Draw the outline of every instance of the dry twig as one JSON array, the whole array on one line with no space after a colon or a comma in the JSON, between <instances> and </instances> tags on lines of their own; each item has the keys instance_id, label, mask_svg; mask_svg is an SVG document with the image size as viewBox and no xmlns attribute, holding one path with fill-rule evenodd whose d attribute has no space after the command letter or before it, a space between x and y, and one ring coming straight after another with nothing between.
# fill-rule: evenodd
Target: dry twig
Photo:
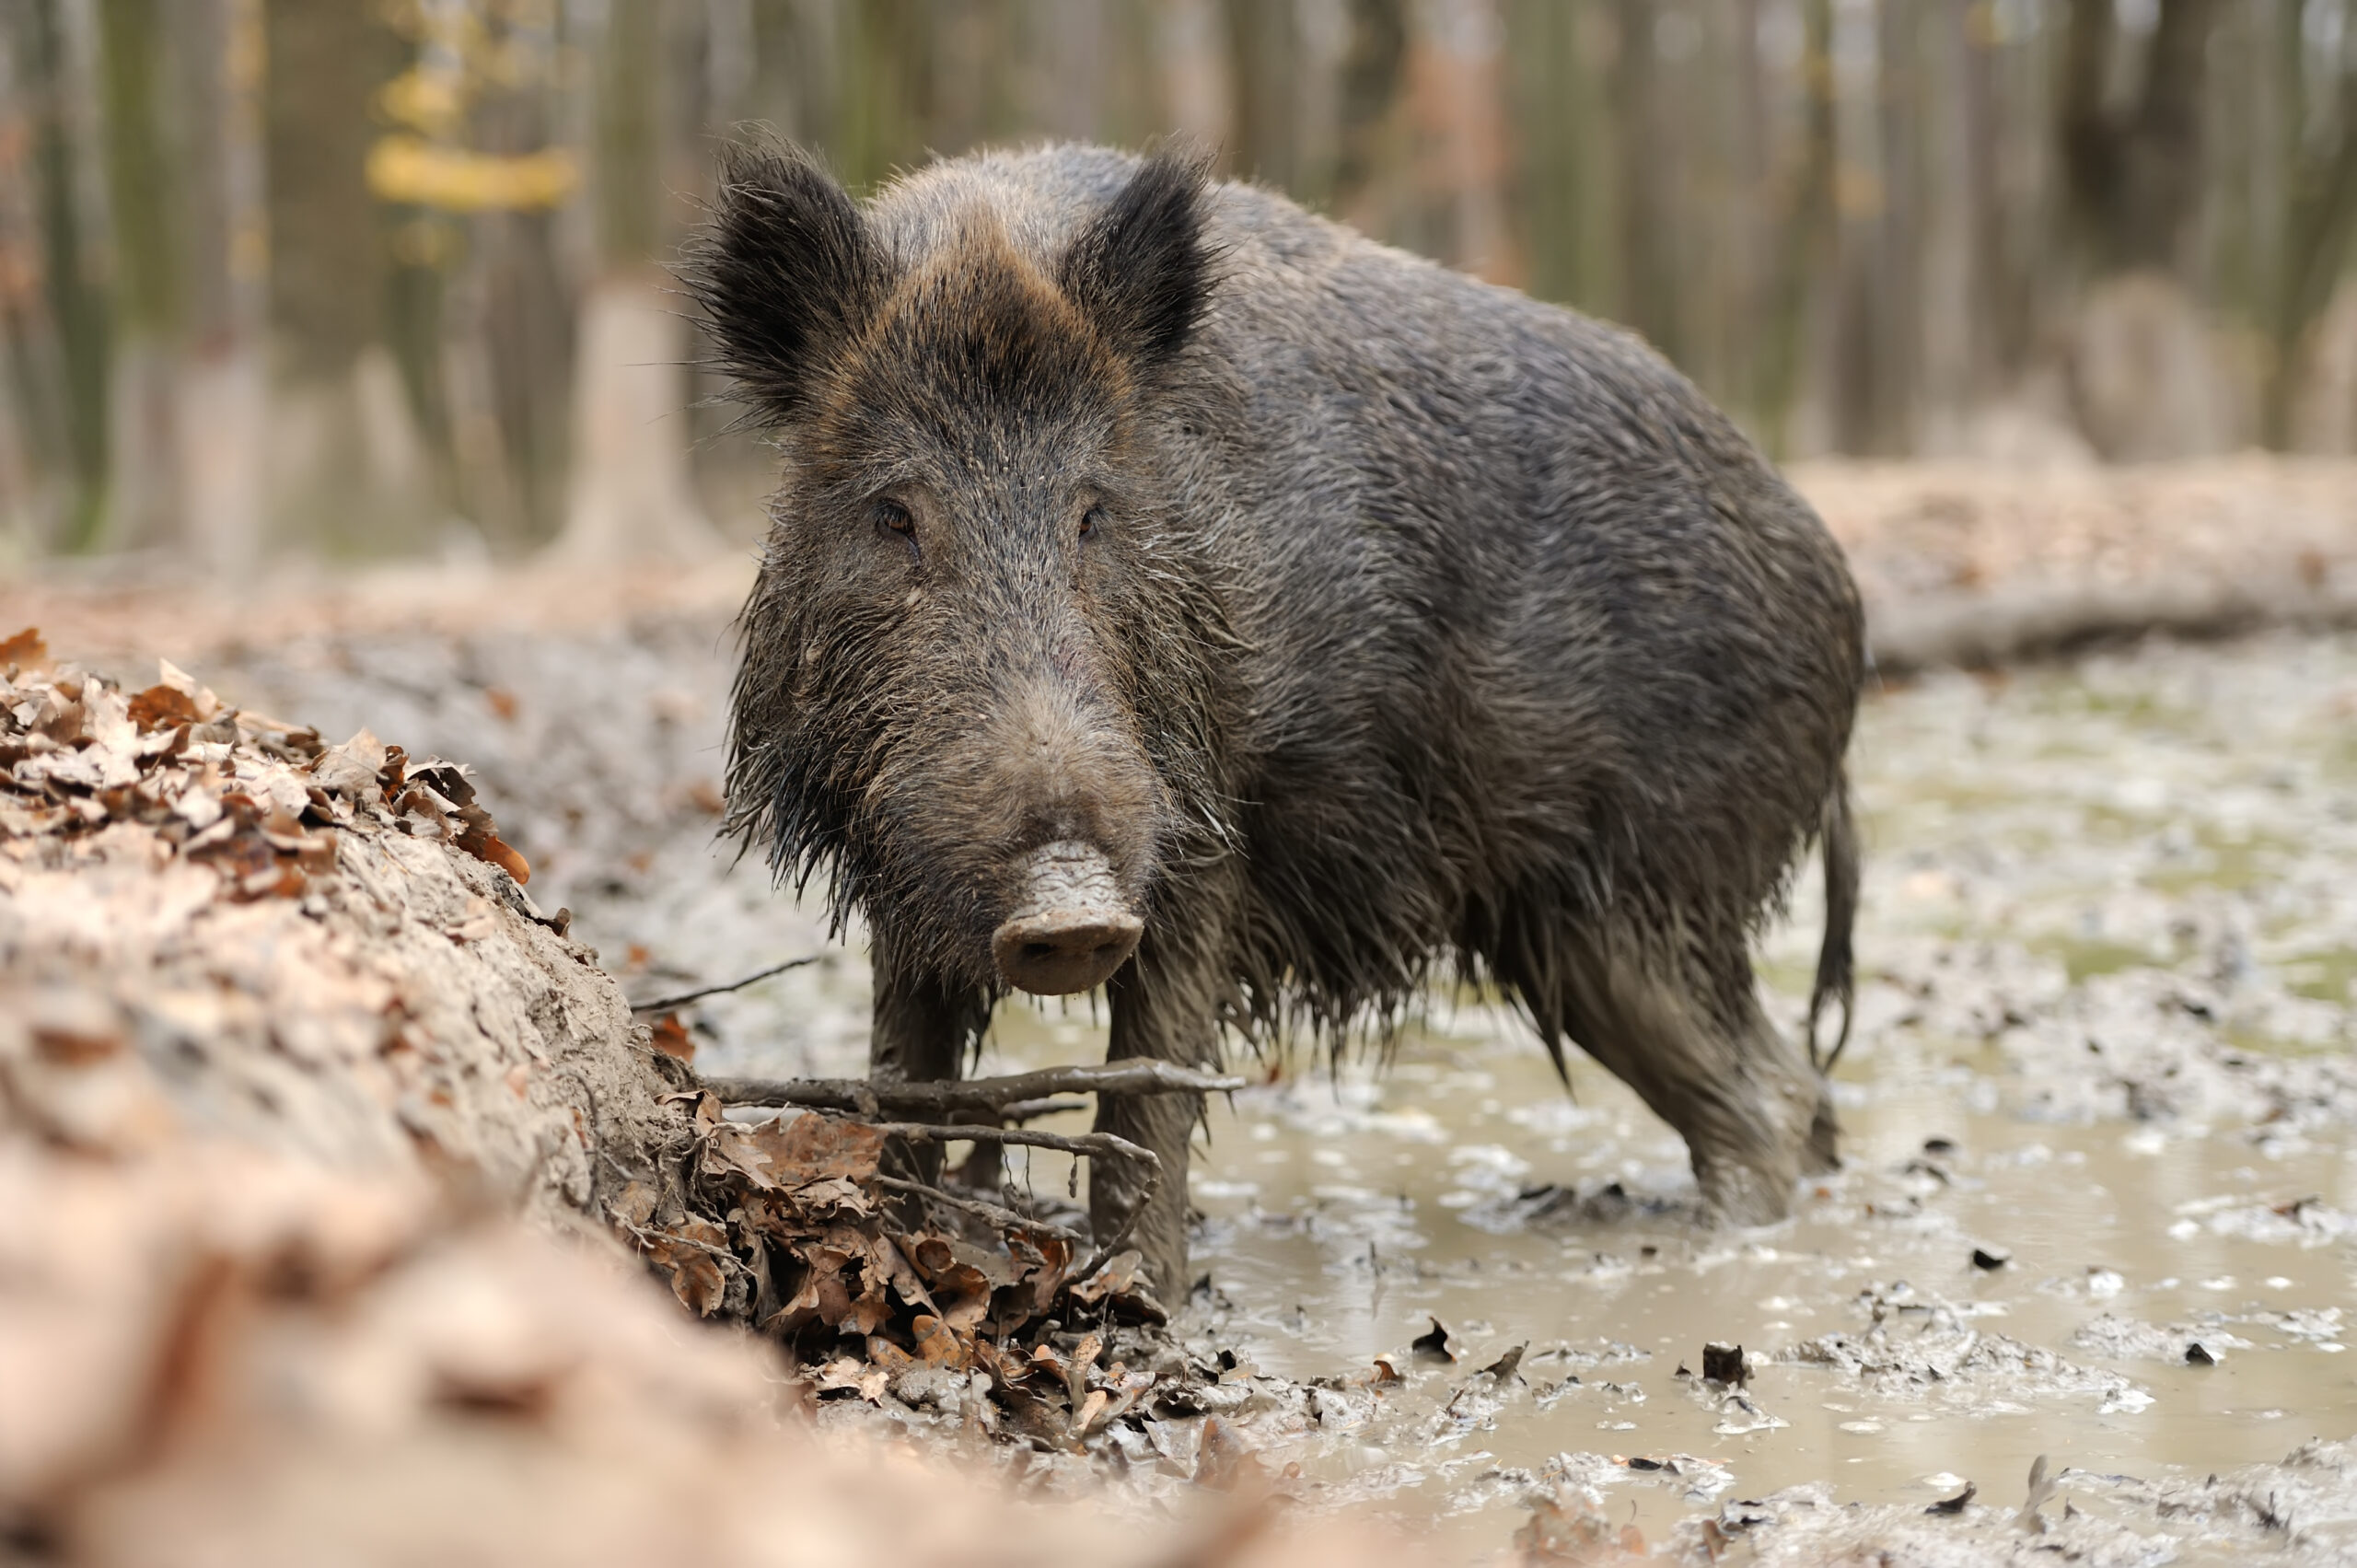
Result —
<instances>
[{"instance_id":1,"label":"dry twig","mask_svg":"<svg viewBox=\"0 0 2357 1568\"><path fill-rule=\"evenodd\" d=\"M714 995L734 992L781 973L819 962L826 955L815 954L781 962L734 981L707 987L670 996L630 1004L633 1014L669 1010Z\"/></svg>"},{"instance_id":2,"label":"dry twig","mask_svg":"<svg viewBox=\"0 0 2357 1568\"><path fill-rule=\"evenodd\" d=\"M1060 1238L1077 1248L1088 1239L1065 1226L1028 1215L986 1201L955 1193L922 1182L879 1174L872 1179L877 1185L894 1191L912 1193L974 1214L1004 1229L1021 1229L1040 1232Z\"/></svg>"},{"instance_id":3,"label":"dry twig","mask_svg":"<svg viewBox=\"0 0 2357 1568\"><path fill-rule=\"evenodd\" d=\"M1035 1146L1087 1157L1109 1156L1132 1161L1141 1176L1138 1191L1120 1226L1072 1278L1076 1282L1088 1279L1123 1247L1161 1181L1161 1163L1154 1152L1115 1134L1102 1132L1068 1135L1022 1130L970 1126L883 1122L874 1124L877 1132L914 1143L944 1144L960 1141Z\"/></svg>"}]
</instances>

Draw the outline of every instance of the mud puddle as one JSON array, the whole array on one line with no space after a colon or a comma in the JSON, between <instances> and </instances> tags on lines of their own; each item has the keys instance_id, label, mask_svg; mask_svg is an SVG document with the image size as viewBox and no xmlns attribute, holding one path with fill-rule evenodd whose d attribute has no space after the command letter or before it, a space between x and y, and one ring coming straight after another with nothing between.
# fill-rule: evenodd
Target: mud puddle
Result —
<instances>
[{"instance_id":1,"label":"mud puddle","mask_svg":"<svg viewBox=\"0 0 2357 1568\"><path fill-rule=\"evenodd\" d=\"M1213 1280L1213 1332L1266 1375L1359 1383L1382 1355L1402 1374L1257 1430L1271 1467L1296 1461L1323 1492L1434 1521L1443 1539L1469 1554L1499 1546L1520 1523L1532 1489L1566 1481L1655 1540L1697 1509L1822 1479L1845 1501L1926 1505L1976 1482L1992 1502L2017 1503L2036 1456L2096 1472L2205 1471L2274 1460L2309 1435L2357 1433L2357 1370L2342 1350L2357 1161L2320 1146L2270 1160L2235 1139L2170 1137L2107 1123L2040 1126L1940 1086L1862 1085L1843 1111L1850 1168L1822 1185L1789 1225L1727 1236L1697 1231L1681 1146L1615 1080L1580 1063L1571 1100L1512 1018L1482 1009L1415 1032L1383 1078L1354 1072L1248 1091L1213 1112L1192 1189L1205 1217L1195 1260ZM1707 1342L1740 1342L1753 1374L1738 1400L1695 1377ZM1457 1360L1438 1365L1411 1347L1438 1320ZM1480 1374L1522 1345L1513 1376ZM1058 1056L1026 1039L1010 1061ZM1042 1163L1032 1179L1053 1190L1064 1178Z\"/></svg>"},{"instance_id":2,"label":"mud puddle","mask_svg":"<svg viewBox=\"0 0 2357 1568\"><path fill-rule=\"evenodd\" d=\"M1384 1074L1305 1063L1213 1109L1193 1173L1198 1264L1212 1279L1189 1318L1197 1344L1237 1355L1231 1433L1310 1502L1358 1503L1430 1525L1452 1556L1496 1551L1544 1493L1700 1551L1736 1534L1833 1551L1804 1520L1869 1520L1876 1531L1974 1529L2027 1550L2013 1517L2038 1454L2062 1477L2044 1513L2090 1561L2202 1560L2266 1540L2357 1551L2357 1462L2337 1448L2282 1464L2307 1439L2357 1434L2357 1068L2349 1053L2357 917L2357 640L2278 636L2224 647L2146 646L2003 678L1942 676L1874 697L1852 757L1869 842L1858 1032L1839 1075L1847 1164L1783 1225L1738 1235L1699 1231L1681 1146L1613 1080L1578 1061L1568 1097L1527 1030L1480 998L1438 999ZM470 760L497 816L542 869L534 896L565 905L636 996L734 977L824 944L818 920L711 842L726 648L714 627L646 625L597 639L353 640L255 653L213 684L260 707ZM717 1072L844 1073L864 1062L867 975L855 943L830 961L700 1005L698 1064ZM1086 1012L1006 1010L989 1049L1007 1067L1097 1057L1103 1031ZM1815 953L1817 899L1806 880L1766 949L1763 975L1788 1021ZM1172 1433L1169 1452L1128 1456L1139 1486L1180 1485L1200 1432ZM1740 1342L1752 1376L1734 1396L1693 1378L1708 1341ZM1455 1362L1419 1360L1412 1344L1439 1319ZM1922 1512L1970 1482L1979 1498L1953 1516ZM1042 1156L1028 1180L1061 1191L1068 1173ZM1482 1373L1523 1345L1511 1375Z\"/></svg>"}]
</instances>

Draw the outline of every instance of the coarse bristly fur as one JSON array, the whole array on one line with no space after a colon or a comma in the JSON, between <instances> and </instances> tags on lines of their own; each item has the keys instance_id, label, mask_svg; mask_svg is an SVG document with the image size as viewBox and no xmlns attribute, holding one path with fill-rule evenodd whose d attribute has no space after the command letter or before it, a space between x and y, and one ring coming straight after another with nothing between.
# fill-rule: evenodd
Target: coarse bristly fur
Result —
<instances>
[{"instance_id":1,"label":"coarse bristly fur","mask_svg":"<svg viewBox=\"0 0 2357 1568\"><path fill-rule=\"evenodd\" d=\"M1098 846L1147 923L1138 955L1109 982L1114 1054L1215 1061L1224 1028L1261 1042L1293 1021L1329 1040L1397 1019L1442 966L1504 986L1555 1055L1574 1041L1629 1083L1688 1140L1707 1205L1741 1222L1782 1215L1798 1176L1832 1162L1834 1124L1813 1063L1763 1016L1747 949L1810 838L1823 831L1832 897L1817 1004L1847 1000L1855 865L1841 768L1863 676L1862 612L1840 551L1815 515L1685 379L1629 334L1380 246L1252 185L1213 183L1196 158L1068 146L958 157L905 176L860 206L800 153L754 145L731 152L689 275L721 365L785 459L734 695L729 826L868 922L877 958L876 1070L921 1077L954 1074L1000 989L989 951L1026 851L1062 838ZM1168 1168L1138 1236L1164 1284L1181 1283L1188 1103L1109 1100L1099 1121L1153 1146ZM1094 1181L1100 1215L1126 1200L1109 1172Z\"/></svg>"}]
</instances>

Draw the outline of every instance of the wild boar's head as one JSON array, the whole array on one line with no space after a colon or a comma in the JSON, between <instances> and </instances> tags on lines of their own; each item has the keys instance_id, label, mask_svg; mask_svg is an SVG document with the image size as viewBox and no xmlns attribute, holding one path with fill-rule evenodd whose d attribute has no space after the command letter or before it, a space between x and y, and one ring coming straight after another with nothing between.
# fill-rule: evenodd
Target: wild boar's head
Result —
<instances>
[{"instance_id":1,"label":"wild boar's head","mask_svg":"<svg viewBox=\"0 0 2357 1568\"><path fill-rule=\"evenodd\" d=\"M730 829L765 845L779 876L829 877L837 924L855 907L900 954L965 985L1063 994L1101 984L1132 955L1160 887L1211 815L1208 650L1220 642L1219 599L1172 510L1163 438L1213 283L1202 234L1203 173L1194 161L1149 158L1109 201L1063 225L1054 248L1019 244L988 190L941 192L916 216L888 226L798 153L759 148L732 154L690 277L721 366L786 458L762 567L741 625L745 652L734 692L729 783Z\"/></svg>"}]
</instances>

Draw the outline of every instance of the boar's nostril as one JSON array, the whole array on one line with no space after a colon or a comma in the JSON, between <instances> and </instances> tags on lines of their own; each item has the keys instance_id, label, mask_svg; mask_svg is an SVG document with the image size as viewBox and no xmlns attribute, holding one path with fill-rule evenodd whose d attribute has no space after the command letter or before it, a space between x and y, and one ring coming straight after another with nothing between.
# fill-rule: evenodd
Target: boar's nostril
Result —
<instances>
[{"instance_id":1,"label":"boar's nostril","mask_svg":"<svg viewBox=\"0 0 2357 1568\"><path fill-rule=\"evenodd\" d=\"M1023 863L1016 911L993 934L993 955L1002 979L1014 987L1037 994L1067 994L1089 990L1108 980L1134 951L1143 931L1143 921L1131 910L1105 855L1092 847L1064 840L1033 852Z\"/></svg>"}]
</instances>

